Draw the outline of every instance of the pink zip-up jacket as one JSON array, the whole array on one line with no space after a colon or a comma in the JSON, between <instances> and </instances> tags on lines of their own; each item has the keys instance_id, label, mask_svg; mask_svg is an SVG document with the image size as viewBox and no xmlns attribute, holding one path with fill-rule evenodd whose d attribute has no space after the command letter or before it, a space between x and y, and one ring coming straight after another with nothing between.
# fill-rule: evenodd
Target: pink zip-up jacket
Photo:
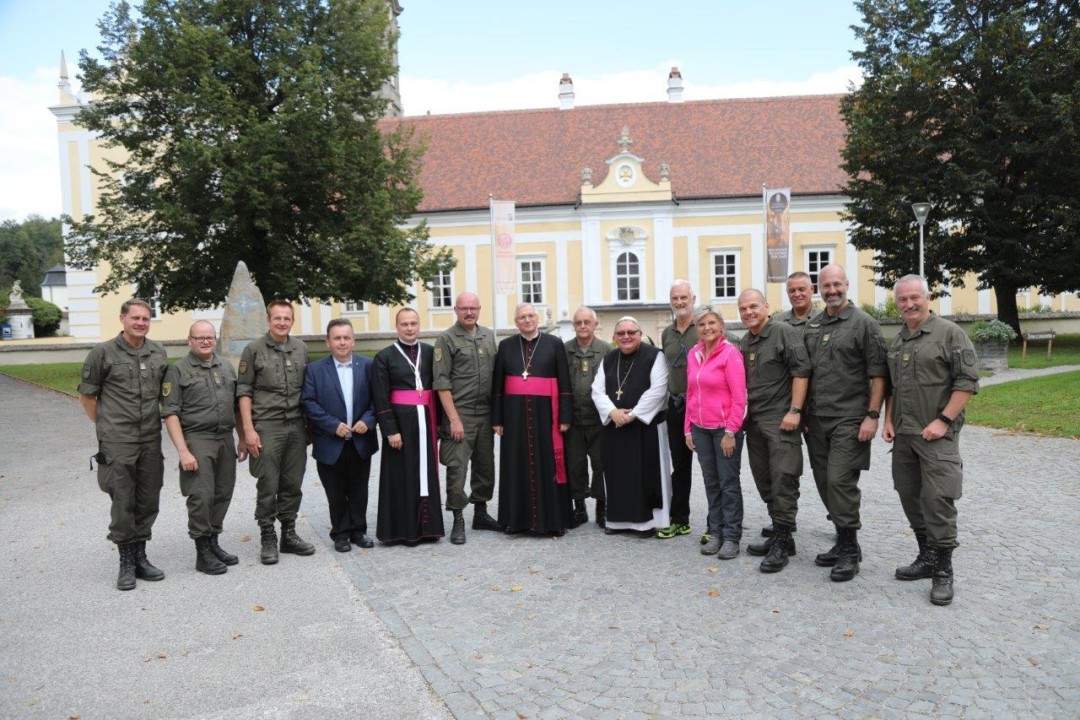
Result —
<instances>
[{"instance_id":1,"label":"pink zip-up jacket","mask_svg":"<svg viewBox=\"0 0 1080 720\"><path fill-rule=\"evenodd\" d=\"M742 353L721 334L711 354L706 359L704 341L697 343L689 352L687 358L687 389L684 434L689 436L692 424L707 429L723 428L733 433L740 431L744 419L747 397L744 364Z\"/></svg>"}]
</instances>

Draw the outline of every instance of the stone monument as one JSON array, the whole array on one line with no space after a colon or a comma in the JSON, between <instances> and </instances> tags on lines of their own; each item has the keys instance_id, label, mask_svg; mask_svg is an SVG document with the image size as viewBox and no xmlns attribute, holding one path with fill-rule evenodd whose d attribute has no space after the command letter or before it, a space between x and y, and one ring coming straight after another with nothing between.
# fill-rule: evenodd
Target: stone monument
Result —
<instances>
[{"instance_id":1,"label":"stone monument","mask_svg":"<svg viewBox=\"0 0 1080 720\"><path fill-rule=\"evenodd\" d=\"M240 260L237 264L225 304L218 348L218 354L230 360L236 366L244 348L253 340L267 333L266 307L262 294L255 284L244 262Z\"/></svg>"},{"instance_id":2,"label":"stone monument","mask_svg":"<svg viewBox=\"0 0 1080 720\"><path fill-rule=\"evenodd\" d=\"M12 331L11 338L16 340L21 339L31 339L35 338L33 323L33 310L29 308L24 298L20 280L16 280L9 295L9 303L6 311Z\"/></svg>"}]
</instances>

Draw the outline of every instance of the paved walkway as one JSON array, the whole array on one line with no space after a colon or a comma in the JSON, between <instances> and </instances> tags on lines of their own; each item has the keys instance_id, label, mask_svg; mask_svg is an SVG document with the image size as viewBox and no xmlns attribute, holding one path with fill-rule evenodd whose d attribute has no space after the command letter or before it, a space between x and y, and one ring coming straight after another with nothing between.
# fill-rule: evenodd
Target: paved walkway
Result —
<instances>
[{"instance_id":1,"label":"paved walkway","mask_svg":"<svg viewBox=\"0 0 1080 720\"><path fill-rule=\"evenodd\" d=\"M806 482L795 557L783 573L764 576L746 553L729 562L700 556L696 539L706 505L698 476L692 501L694 536L664 541L605 535L592 524L556 540L469 531L468 542L335 553L328 546L325 501L310 463L300 532L323 543L313 558L284 557L276 568L258 565L253 512L254 483L243 468L222 544L241 553L242 563L216 579L196 573L175 473L169 471L150 555L169 577L126 594L114 591L115 555L104 537L108 505L86 463L94 448L92 431L75 401L0 378L0 536L4 549L0 565L0 717L485 717L501 718L936 717L1076 717L1080 709L1080 584L1067 568L1080 566L1075 525L1080 513L1080 442L972 428L964 429L966 492L960 503L961 547L956 551L957 599L948 609L928 604L929 581L900 583L891 574L916 554L888 476L888 445L876 443L873 469L863 477L863 571L852 583L832 583L812 559L833 541L815 490ZM747 542L767 519L744 466Z\"/></svg>"}]
</instances>

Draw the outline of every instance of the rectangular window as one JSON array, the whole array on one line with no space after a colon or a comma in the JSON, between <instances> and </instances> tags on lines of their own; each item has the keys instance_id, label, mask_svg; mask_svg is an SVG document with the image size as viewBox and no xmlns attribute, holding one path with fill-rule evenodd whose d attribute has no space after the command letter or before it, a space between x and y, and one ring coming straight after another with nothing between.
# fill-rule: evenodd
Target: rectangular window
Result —
<instances>
[{"instance_id":1,"label":"rectangular window","mask_svg":"<svg viewBox=\"0 0 1080 720\"><path fill-rule=\"evenodd\" d=\"M634 252L626 252L619 255L616 261L616 296L618 301L640 301L640 267L638 257Z\"/></svg>"},{"instance_id":2,"label":"rectangular window","mask_svg":"<svg viewBox=\"0 0 1080 720\"><path fill-rule=\"evenodd\" d=\"M810 277L811 281L815 288L815 297L819 297L818 286L818 276L821 269L832 262L832 249L807 249L805 252L805 270Z\"/></svg>"},{"instance_id":3,"label":"rectangular window","mask_svg":"<svg viewBox=\"0 0 1080 720\"><path fill-rule=\"evenodd\" d=\"M543 282L543 259L524 259L519 261L519 273L520 285L519 292L520 302L539 305L544 303Z\"/></svg>"},{"instance_id":4,"label":"rectangular window","mask_svg":"<svg viewBox=\"0 0 1080 720\"><path fill-rule=\"evenodd\" d=\"M365 303L362 301L357 302L347 302L343 303L343 313L358 313L366 311Z\"/></svg>"},{"instance_id":5,"label":"rectangular window","mask_svg":"<svg viewBox=\"0 0 1080 720\"><path fill-rule=\"evenodd\" d=\"M739 266L739 251L719 251L712 254L713 279L713 298L717 300L737 300L740 285L738 276Z\"/></svg>"},{"instance_id":6,"label":"rectangular window","mask_svg":"<svg viewBox=\"0 0 1080 720\"><path fill-rule=\"evenodd\" d=\"M452 276L450 271L440 271L432 283L430 288L432 295L432 307L441 309L453 307L453 299Z\"/></svg>"}]
</instances>

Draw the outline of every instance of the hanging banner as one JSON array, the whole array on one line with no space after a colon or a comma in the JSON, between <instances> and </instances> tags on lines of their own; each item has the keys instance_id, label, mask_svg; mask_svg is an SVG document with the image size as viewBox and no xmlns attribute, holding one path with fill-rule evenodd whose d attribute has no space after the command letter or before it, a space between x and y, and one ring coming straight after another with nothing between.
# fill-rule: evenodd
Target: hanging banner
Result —
<instances>
[{"instance_id":1,"label":"hanging banner","mask_svg":"<svg viewBox=\"0 0 1080 720\"><path fill-rule=\"evenodd\" d=\"M500 201L492 199L490 203L492 243L493 248L495 291L496 295L507 295L517 292L515 265L515 201Z\"/></svg>"},{"instance_id":2,"label":"hanging banner","mask_svg":"<svg viewBox=\"0 0 1080 720\"><path fill-rule=\"evenodd\" d=\"M789 257L791 244L790 215L791 188L782 188L763 191L766 233L767 269L767 282L785 283L789 272Z\"/></svg>"}]
</instances>

